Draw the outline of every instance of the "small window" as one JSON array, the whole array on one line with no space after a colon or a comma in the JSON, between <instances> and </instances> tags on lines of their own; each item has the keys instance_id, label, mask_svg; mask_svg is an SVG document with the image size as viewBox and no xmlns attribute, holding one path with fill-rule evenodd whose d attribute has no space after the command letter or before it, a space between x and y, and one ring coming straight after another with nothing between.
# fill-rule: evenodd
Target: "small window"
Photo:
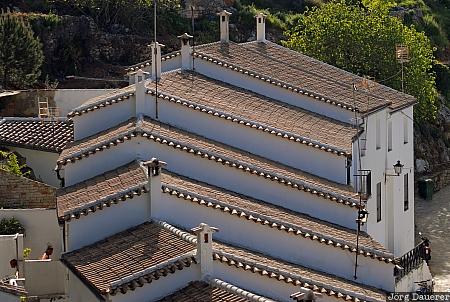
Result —
<instances>
[{"instance_id":1,"label":"small window","mask_svg":"<svg viewBox=\"0 0 450 302\"><path fill-rule=\"evenodd\" d=\"M225 16L222 16L222 22L225 22Z\"/></svg>"},{"instance_id":2,"label":"small window","mask_svg":"<svg viewBox=\"0 0 450 302\"><path fill-rule=\"evenodd\" d=\"M408 178L408 174L407 172L404 176L404 211L407 211L409 208L409 187Z\"/></svg>"},{"instance_id":3,"label":"small window","mask_svg":"<svg viewBox=\"0 0 450 302\"><path fill-rule=\"evenodd\" d=\"M409 125L408 120L409 119L405 116L403 120L404 136L404 144L407 144L408 142L408 134L409 136L408 129Z\"/></svg>"},{"instance_id":4,"label":"small window","mask_svg":"<svg viewBox=\"0 0 450 302\"><path fill-rule=\"evenodd\" d=\"M388 152L391 151L392 151L392 122L390 119L388 122Z\"/></svg>"},{"instance_id":5,"label":"small window","mask_svg":"<svg viewBox=\"0 0 450 302\"><path fill-rule=\"evenodd\" d=\"M381 221L382 217L382 213L381 212L382 208L382 204L381 187L381 182L380 182L378 183L377 184L377 222Z\"/></svg>"},{"instance_id":6,"label":"small window","mask_svg":"<svg viewBox=\"0 0 450 302\"><path fill-rule=\"evenodd\" d=\"M380 120L378 117L376 120L376 148L377 150L381 148L381 131Z\"/></svg>"},{"instance_id":7,"label":"small window","mask_svg":"<svg viewBox=\"0 0 450 302\"><path fill-rule=\"evenodd\" d=\"M262 23L262 18L258 18L258 23Z\"/></svg>"},{"instance_id":8,"label":"small window","mask_svg":"<svg viewBox=\"0 0 450 302\"><path fill-rule=\"evenodd\" d=\"M208 243L209 241L209 235L208 234L204 234L204 243Z\"/></svg>"},{"instance_id":9,"label":"small window","mask_svg":"<svg viewBox=\"0 0 450 302\"><path fill-rule=\"evenodd\" d=\"M138 77L137 81L140 82L142 81L142 76L138 76Z\"/></svg>"}]
</instances>

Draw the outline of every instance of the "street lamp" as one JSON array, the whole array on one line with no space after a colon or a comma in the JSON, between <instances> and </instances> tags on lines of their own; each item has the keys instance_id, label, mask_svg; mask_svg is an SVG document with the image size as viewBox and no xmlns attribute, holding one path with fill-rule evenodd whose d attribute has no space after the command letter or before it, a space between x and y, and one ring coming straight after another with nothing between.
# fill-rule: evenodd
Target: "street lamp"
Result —
<instances>
[{"instance_id":1,"label":"street lamp","mask_svg":"<svg viewBox=\"0 0 450 302\"><path fill-rule=\"evenodd\" d=\"M366 209L360 209L358 212L358 218L356 220L357 223L361 225L365 225L363 224L367 222L367 221L369 213Z\"/></svg>"},{"instance_id":2,"label":"street lamp","mask_svg":"<svg viewBox=\"0 0 450 302\"><path fill-rule=\"evenodd\" d=\"M387 179L387 176L400 176L402 174L402 170L404 166L403 163L402 165L399 159L396 164L393 165L394 169L394 173L396 174L389 174L385 173L385 183Z\"/></svg>"}]
</instances>

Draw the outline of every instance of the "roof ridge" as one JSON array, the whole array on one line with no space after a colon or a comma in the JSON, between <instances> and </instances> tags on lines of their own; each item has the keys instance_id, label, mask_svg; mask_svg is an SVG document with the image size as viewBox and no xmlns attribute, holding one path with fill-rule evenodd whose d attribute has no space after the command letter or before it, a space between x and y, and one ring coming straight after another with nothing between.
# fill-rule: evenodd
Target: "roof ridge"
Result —
<instances>
[{"instance_id":1,"label":"roof ridge","mask_svg":"<svg viewBox=\"0 0 450 302\"><path fill-rule=\"evenodd\" d=\"M159 225L166 230L177 236L184 241L192 244L195 245L197 244L197 240L196 236L193 235L176 227L175 226L164 221L159 220L152 217L151 221L154 222Z\"/></svg>"},{"instance_id":2,"label":"roof ridge","mask_svg":"<svg viewBox=\"0 0 450 302\"><path fill-rule=\"evenodd\" d=\"M180 189L170 185L162 185L162 192L177 196L178 198L188 200L213 209L220 210L248 219L263 225L267 225L273 228L290 233L314 240L325 245L331 245L336 248L340 248L352 253L356 253L356 246L354 243L344 239L337 239L323 232L319 232L300 225L291 223L247 209L232 205L226 203L197 193L193 193L184 189ZM359 253L367 257L374 257L381 261L385 261L385 258L394 259L391 254L368 247L358 247ZM348 229L333 223L310 217L317 223L322 223L338 229ZM293 211L271 204L273 206L284 210ZM308 215L300 213L296 213L296 215ZM245 198L252 199L254 198L245 196ZM267 204L267 202L261 201L262 203Z\"/></svg>"},{"instance_id":3,"label":"roof ridge","mask_svg":"<svg viewBox=\"0 0 450 302\"><path fill-rule=\"evenodd\" d=\"M143 68L151 65L152 60L150 57L150 59L131 65L126 68L125 69L126 72L134 71L139 68ZM161 57L161 61L165 61L181 55L181 50L176 50L162 55Z\"/></svg>"},{"instance_id":4,"label":"roof ridge","mask_svg":"<svg viewBox=\"0 0 450 302\"><path fill-rule=\"evenodd\" d=\"M209 281L210 285L221 289L253 302L277 302L275 301L258 295L247 291L243 289L231 284L224 281L220 279L214 278Z\"/></svg>"}]
</instances>

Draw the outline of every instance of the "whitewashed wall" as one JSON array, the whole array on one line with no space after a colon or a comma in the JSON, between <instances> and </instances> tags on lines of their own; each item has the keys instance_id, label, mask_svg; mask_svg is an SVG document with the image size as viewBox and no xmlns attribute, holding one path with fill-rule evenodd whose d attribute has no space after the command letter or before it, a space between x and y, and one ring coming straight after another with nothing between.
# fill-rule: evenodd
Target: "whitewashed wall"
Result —
<instances>
[{"instance_id":1,"label":"whitewashed wall","mask_svg":"<svg viewBox=\"0 0 450 302\"><path fill-rule=\"evenodd\" d=\"M14 147L7 147L12 151L18 152L20 155L25 157L27 166L32 168L37 179L49 185L56 187L60 187L61 184L57 177L56 173L54 170L59 155L58 153L48 152L30 149Z\"/></svg>"},{"instance_id":2,"label":"whitewashed wall","mask_svg":"<svg viewBox=\"0 0 450 302\"><path fill-rule=\"evenodd\" d=\"M102 301L74 274L69 270L67 268L68 274L68 291L67 293L68 297L67 302L93 302Z\"/></svg>"},{"instance_id":3,"label":"whitewashed wall","mask_svg":"<svg viewBox=\"0 0 450 302\"><path fill-rule=\"evenodd\" d=\"M23 248L31 248L31 253L28 259L39 259L45 251L48 243L52 244L54 251L51 257L53 259L59 259L60 255L61 255L62 245L60 228L58 224L56 210L54 209L46 210L48 209L2 209L0 212L0 219L14 217L19 220L25 229Z\"/></svg>"},{"instance_id":4,"label":"whitewashed wall","mask_svg":"<svg viewBox=\"0 0 450 302\"><path fill-rule=\"evenodd\" d=\"M353 117L353 112L315 99L301 94L295 93L284 88L283 88L269 84L260 80L230 69L221 67L211 62L203 60L195 59L195 65L196 71L209 77L264 95L289 104L299 107L345 122L349 123Z\"/></svg>"},{"instance_id":5,"label":"whitewashed wall","mask_svg":"<svg viewBox=\"0 0 450 302\"><path fill-rule=\"evenodd\" d=\"M160 100L159 107L160 112L159 119L161 121L220 142L227 144L270 159L336 182L346 184L346 157L337 155L314 148L273 135L269 133L252 128L217 117L165 100ZM155 98L149 96L146 102L150 102Z\"/></svg>"},{"instance_id":6,"label":"whitewashed wall","mask_svg":"<svg viewBox=\"0 0 450 302\"><path fill-rule=\"evenodd\" d=\"M56 104L60 111L60 116L65 116L71 111L75 108L81 105L88 100L95 97L107 94L115 90L116 89L56 89L55 91L54 100Z\"/></svg>"},{"instance_id":7,"label":"whitewashed wall","mask_svg":"<svg viewBox=\"0 0 450 302\"><path fill-rule=\"evenodd\" d=\"M291 187L249 173L206 159L188 153L144 138L133 138L133 139L74 163L65 165L66 184L70 185L112 169L116 168L137 158L147 159L155 157L168 163L168 169L176 173L183 175L233 191L259 199L322 219L354 229L357 225L354 223L356 216L355 209Z\"/></svg>"},{"instance_id":8,"label":"whitewashed wall","mask_svg":"<svg viewBox=\"0 0 450 302\"><path fill-rule=\"evenodd\" d=\"M119 293L116 295L111 297L112 302L139 302L146 301L151 302L156 301L187 286L190 282L199 280L200 274L200 266L193 263L190 267L186 267L180 271L176 271L173 275L169 273L166 277L163 277L148 284L144 284L141 288L137 287L134 291L128 290L126 294Z\"/></svg>"},{"instance_id":9,"label":"whitewashed wall","mask_svg":"<svg viewBox=\"0 0 450 302\"><path fill-rule=\"evenodd\" d=\"M66 223L66 232L68 232L68 244L66 248L68 252L96 242L117 233L138 225L150 219L149 210L150 204L148 192L136 197L132 199L128 199L110 207L103 210L99 210L86 216L82 216L78 219L74 219Z\"/></svg>"},{"instance_id":10,"label":"whitewashed wall","mask_svg":"<svg viewBox=\"0 0 450 302\"><path fill-rule=\"evenodd\" d=\"M30 296L44 296L65 295L65 269L59 260L25 260L25 288Z\"/></svg>"},{"instance_id":11,"label":"whitewashed wall","mask_svg":"<svg viewBox=\"0 0 450 302\"><path fill-rule=\"evenodd\" d=\"M135 115L135 102L134 97L129 97L131 98L106 107L83 114L79 116L75 116L72 118L74 123L74 139L78 140L97 133L115 126Z\"/></svg>"},{"instance_id":12,"label":"whitewashed wall","mask_svg":"<svg viewBox=\"0 0 450 302\"><path fill-rule=\"evenodd\" d=\"M15 295L8 293L0 291L0 301L5 302L20 302L20 295Z\"/></svg>"},{"instance_id":13,"label":"whitewashed wall","mask_svg":"<svg viewBox=\"0 0 450 302\"><path fill-rule=\"evenodd\" d=\"M0 279L5 277L14 276L17 271L11 267L9 262L13 259L23 260L23 235L19 235L17 239L17 249L16 246L16 240L14 239L15 235L0 235ZM21 275L22 274L21 267L19 266Z\"/></svg>"},{"instance_id":14,"label":"whitewashed wall","mask_svg":"<svg viewBox=\"0 0 450 302\"><path fill-rule=\"evenodd\" d=\"M432 280L432 277L433 278L425 261L423 261L423 263L416 269L412 271L396 283L395 290L397 292L415 292L419 287L417 283L415 283L415 282L427 280Z\"/></svg>"},{"instance_id":15,"label":"whitewashed wall","mask_svg":"<svg viewBox=\"0 0 450 302\"><path fill-rule=\"evenodd\" d=\"M161 61L161 72L166 72L181 68L181 56L178 56L167 60ZM142 68L141 68L144 72L148 72L151 77L152 69L151 65L149 65ZM135 83L135 79L134 76L129 76L128 74L129 80L129 84L131 85Z\"/></svg>"},{"instance_id":16,"label":"whitewashed wall","mask_svg":"<svg viewBox=\"0 0 450 302\"><path fill-rule=\"evenodd\" d=\"M256 223L243 218L206 207L180 199L168 194L163 194L159 205L154 207L154 216L161 220L180 225L186 229L190 229L202 222L218 227L220 231L214 235L217 239L232 243L282 259L318 270L340 276L349 280L353 280L355 259L355 254L347 251L320 243L316 241L307 239ZM394 282L393 275L393 266L368 257L361 256L358 260L358 282L393 291Z\"/></svg>"}]
</instances>

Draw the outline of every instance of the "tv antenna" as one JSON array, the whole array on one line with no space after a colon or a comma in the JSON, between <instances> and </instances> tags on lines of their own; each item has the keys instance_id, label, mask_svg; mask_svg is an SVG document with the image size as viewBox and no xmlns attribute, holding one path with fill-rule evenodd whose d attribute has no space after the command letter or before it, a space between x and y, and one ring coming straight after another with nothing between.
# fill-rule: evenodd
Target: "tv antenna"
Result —
<instances>
[{"instance_id":1,"label":"tv antenna","mask_svg":"<svg viewBox=\"0 0 450 302\"><path fill-rule=\"evenodd\" d=\"M157 53L158 49L157 44L157 0L154 0L154 46L155 44L154 51L154 58L155 58L154 62L151 63L156 67L152 70L156 73L157 69L157 63L158 65L157 58L156 60L158 54ZM159 114L158 101L158 74L154 75L155 83L155 116L158 121Z\"/></svg>"},{"instance_id":2,"label":"tv antenna","mask_svg":"<svg viewBox=\"0 0 450 302\"><path fill-rule=\"evenodd\" d=\"M396 58L396 59L401 65L401 84L402 92L404 92L404 64L409 62L410 60L409 48L406 46L402 44L398 44L397 43L395 52Z\"/></svg>"}]
</instances>

